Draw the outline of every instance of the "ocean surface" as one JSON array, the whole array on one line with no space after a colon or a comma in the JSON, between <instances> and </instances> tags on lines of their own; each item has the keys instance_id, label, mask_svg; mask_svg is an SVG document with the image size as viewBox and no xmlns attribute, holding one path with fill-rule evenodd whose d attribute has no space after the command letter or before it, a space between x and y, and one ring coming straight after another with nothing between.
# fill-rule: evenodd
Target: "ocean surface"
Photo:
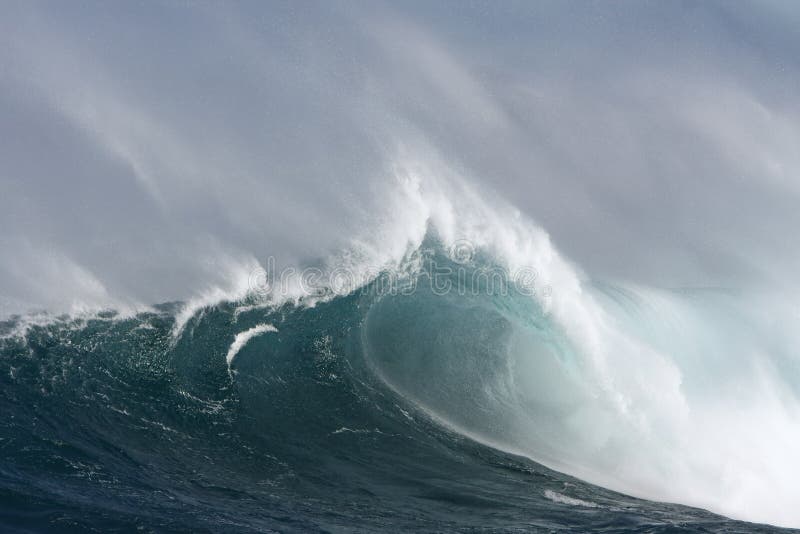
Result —
<instances>
[{"instance_id":1,"label":"ocean surface","mask_svg":"<svg viewBox=\"0 0 800 534\"><path fill-rule=\"evenodd\" d=\"M436 243L429 252L444 280L423 263L399 277L385 273L344 294L318 294L316 299L272 304L253 298L199 307L187 315L183 303L163 304L135 314L33 315L11 317L0 324L0 530L6 532L379 532L383 531L468 532L592 531L613 532L772 532L778 528L734 520L698 508L637 498L580 479L645 494L653 486L667 496L684 493L685 465L668 454L639 457L630 447L643 447L674 427L624 439L613 434L632 431L604 411L584 411L577 406L593 395L595 408L606 401L580 384L588 375L565 331L548 311L511 282L494 288L487 276L474 278L492 260L479 257L451 257ZM644 296L600 283L592 289L596 299L622 319L636 317L647 330ZM710 291L673 293L674 302L714 310L736 296ZM464 274L478 285L466 287ZM622 467L632 463L633 476Z\"/></svg>"}]
</instances>

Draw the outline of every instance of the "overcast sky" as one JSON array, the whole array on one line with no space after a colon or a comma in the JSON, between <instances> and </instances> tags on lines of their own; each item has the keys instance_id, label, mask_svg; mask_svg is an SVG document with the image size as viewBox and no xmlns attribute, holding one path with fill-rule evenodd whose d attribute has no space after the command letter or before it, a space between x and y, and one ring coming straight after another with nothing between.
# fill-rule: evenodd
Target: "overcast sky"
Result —
<instances>
[{"instance_id":1,"label":"overcast sky","mask_svg":"<svg viewBox=\"0 0 800 534\"><path fill-rule=\"evenodd\" d=\"M37 308L62 309L79 300L94 306L160 302L187 297L272 254L284 263L302 263L347 246L351 237L380 218L387 205L389 169L398 150L429 152L488 193L508 200L547 230L558 248L589 275L658 286L792 285L800 266L800 9L794 2L406 2L396 6L374 2L122 3L5 2L0 5L0 313L5 314Z\"/></svg>"}]
</instances>

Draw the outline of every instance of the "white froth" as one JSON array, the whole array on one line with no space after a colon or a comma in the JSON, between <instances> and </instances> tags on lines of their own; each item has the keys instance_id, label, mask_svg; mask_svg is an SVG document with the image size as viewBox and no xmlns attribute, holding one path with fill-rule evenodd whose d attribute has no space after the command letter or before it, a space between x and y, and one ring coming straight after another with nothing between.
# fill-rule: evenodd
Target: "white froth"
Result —
<instances>
[{"instance_id":1,"label":"white froth","mask_svg":"<svg viewBox=\"0 0 800 534\"><path fill-rule=\"evenodd\" d=\"M236 335L234 340L230 347L226 356L226 362L229 368L233 360L241 349L253 338L267 332L277 332L277 329L273 326L269 324L260 324Z\"/></svg>"},{"instance_id":2,"label":"white froth","mask_svg":"<svg viewBox=\"0 0 800 534\"><path fill-rule=\"evenodd\" d=\"M567 496L549 489L544 491L544 496L548 499L554 502L574 506L579 506L591 508L597 508L598 506L596 503Z\"/></svg>"}]
</instances>

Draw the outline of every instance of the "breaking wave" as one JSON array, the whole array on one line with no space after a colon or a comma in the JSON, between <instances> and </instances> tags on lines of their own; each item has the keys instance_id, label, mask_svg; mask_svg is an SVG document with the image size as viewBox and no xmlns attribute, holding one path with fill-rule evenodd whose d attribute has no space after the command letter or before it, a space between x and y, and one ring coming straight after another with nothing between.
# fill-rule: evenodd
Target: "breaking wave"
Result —
<instances>
[{"instance_id":1,"label":"breaking wave","mask_svg":"<svg viewBox=\"0 0 800 534\"><path fill-rule=\"evenodd\" d=\"M720 289L667 290L592 280L559 254L544 231L512 209L453 179L423 180L424 171L412 166L396 170L398 182L384 218L347 250L302 271L247 273L233 291L210 291L206 297L123 315L110 311L82 315L13 317L0 325L0 357L4 418L0 425L2 514L7 527L83 527L234 530L282 530L329 529L356 524L366 528L456 528L475 524L497 528L639 526L656 530L678 524L731 531L745 526L705 512L661 502L701 507L733 518L799 527L796 445L800 439L796 310L784 297ZM565 508L585 508L579 517Z\"/></svg>"}]
</instances>

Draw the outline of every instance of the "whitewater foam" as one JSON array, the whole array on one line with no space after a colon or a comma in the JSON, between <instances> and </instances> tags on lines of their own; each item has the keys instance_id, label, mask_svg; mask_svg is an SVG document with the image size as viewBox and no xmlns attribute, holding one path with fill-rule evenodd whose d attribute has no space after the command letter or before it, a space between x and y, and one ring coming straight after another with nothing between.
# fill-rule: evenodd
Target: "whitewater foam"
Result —
<instances>
[{"instance_id":1,"label":"whitewater foam","mask_svg":"<svg viewBox=\"0 0 800 534\"><path fill-rule=\"evenodd\" d=\"M273 326L269 324L260 324L237 334L226 355L226 362L229 368L229 370L234 359L240 350L253 338L267 332L277 332L277 329Z\"/></svg>"},{"instance_id":2,"label":"whitewater foam","mask_svg":"<svg viewBox=\"0 0 800 534\"><path fill-rule=\"evenodd\" d=\"M543 492L544 496L550 500L557 503L575 506L580 506L590 508L597 508L599 504L592 502L570 497L548 489Z\"/></svg>"}]
</instances>

